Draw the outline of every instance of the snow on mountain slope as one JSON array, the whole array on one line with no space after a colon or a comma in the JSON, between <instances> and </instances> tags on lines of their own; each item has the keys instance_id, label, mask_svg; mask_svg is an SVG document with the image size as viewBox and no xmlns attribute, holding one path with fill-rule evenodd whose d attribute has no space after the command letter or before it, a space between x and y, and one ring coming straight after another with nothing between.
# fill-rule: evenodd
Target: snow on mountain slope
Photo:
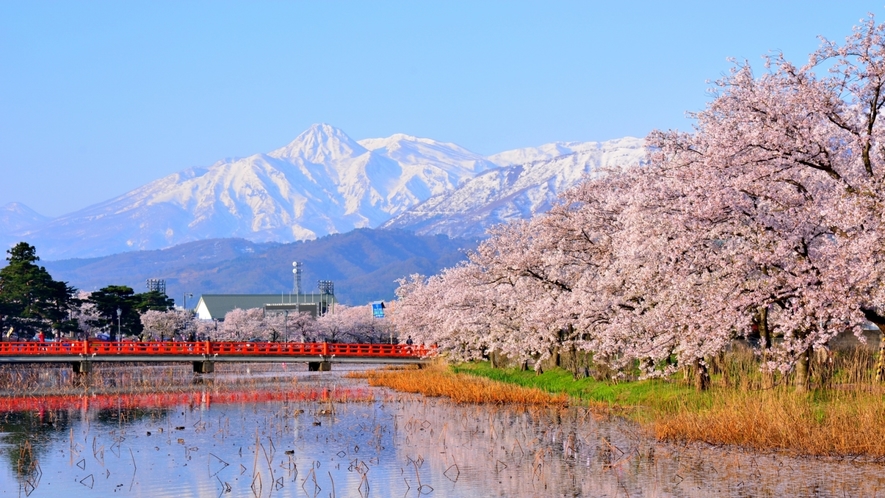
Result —
<instances>
[{"instance_id":1,"label":"snow on mountain slope","mask_svg":"<svg viewBox=\"0 0 885 498\"><path fill-rule=\"evenodd\" d=\"M587 152L595 149L600 145L596 142L555 142L535 147L523 148L506 151L489 156L488 160L499 166L504 166L517 165L540 161L550 160L560 156L581 152Z\"/></svg>"},{"instance_id":2,"label":"snow on mountain slope","mask_svg":"<svg viewBox=\"0 0 885 498\"><path fill-rule=\"evenodd\" d=\"M456 186L461 177L471 177L484 170L498 166L484 157L469 151L455 144L439 142L429 139L415 137L403 134L395 134L388 138L359 140L359 144L364 147L391 159L404 166L416 168L426 168L435 164L444 164L450 175L450 186Z\"/></svg>"},{"instance_id":3,"label":"snow on mountain slope","mask_svg":"<svg viewBox=\"0 0 885 498\"><path fill-rule=\"evenodd\" d=\"M489 225L517 218L525 218L548 209L558 193L605 166L639 163L644 154L642 139L629 138L604 142L562 142L504 152L487 158L453 144L400 134L389 137L355 141L334 126L319 124L309 128L290 143L271 152L222 161L205 168L192 168L157 180L115 198L49 221L20 204L9 204L0 210L0 244L11 245L23 239L36 246L44 259L103 256L133 250L160 249L191 241L237 237L254 242L287 242L305 240L366 227L405 228L423 234L445 234L451 236L480 236Z\"/></svg>"},{"instance_id":4,"label":"snow on mountain slope","mask_svg":"<svg viewBox=\"0 0 885 498\"><path fill-rule=\"evenodd\" d=\"M207 168L194 168L162 178L118 197L53 220L37 228L18 230L13 235L40 248L41 254L51 259L98 256L137 249L156 249L207 238L240 237L257 242L306 240L363 227L375 227L434 194L450 190L479 171L494 166L479 156L454 145L403 136L368 140L369 148L364 147L337 128L322 124L313 126L287 145L269 153L219 162Z\"/></svg>"},{"instance_id":5,"label":"snow on mountain slope","mask_svg":"<svg viewBox=\"0 0 885 498\"><path fill-rule=\"evenodd\" d=\"M10 202L0 208L0 233L6 233L41 224L51 219L38 213L24 204L17 202Z\"/></svg>"},{"instance_id":6,"label":"snow on mountain slope","mask_svg":"<svg viewBox=\"0 0 885 498\"><path fill-rule=\"evenodd\" d=\"M635 138L624 138L600 143L590 142L569 145L567 149L576 151L552 158L489 170L469 180L456 190L434 196L384 224L380 228L397 228L411 230L419 234L444 234L451 237L482 237L489 226L516 219L526 218L549 209L559 193L577 184L584 178L598 174L601 168L639 165L645 156L644 140ZM499 161L554 153L563 144L550 144L539 148L523 149L507 156L497 155Z\"/></svg>"}]
</instances>

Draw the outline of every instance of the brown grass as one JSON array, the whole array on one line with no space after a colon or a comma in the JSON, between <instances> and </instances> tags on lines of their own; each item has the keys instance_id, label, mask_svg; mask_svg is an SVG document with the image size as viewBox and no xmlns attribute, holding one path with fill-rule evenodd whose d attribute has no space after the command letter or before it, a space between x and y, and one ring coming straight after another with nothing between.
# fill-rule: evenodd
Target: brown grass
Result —
<instances>
[{"instance_id":1,"label":"brown grass","mask_svg":"<svg viewBox=\"0 0 885 498\"><path fill-rule=\"evenodd\" d=\"M732 444L760 450L780 450L802 455L885 457L885 389L874 380L875 352L865 348L857 348L814 363L812 367L811 386L809 392L796 392L791 375L760 374L758 364L744 352L736 351L729 355L719 385L715 383L706 402L671 406L666 415L654 417L650 425L658 439L674 441L701 441L713 444Z\"/></svg>"},{"instance_id":2,"label":"brown grass","mask_svg":"<svg viewBox=\"0 0 885 498\"><path fill-rule=\"evenodd\" d=\"M713 393L711 408L704 410L685 410L653 422L655 436L663 440L703 441L714 444L733 444L761 450L783 450L804 455L862 455L874 457L885 457L885 405L881 395L855 392L840 393L825 400L815 400L811 394L796 393L785 388L754 392L722 391Z\"/></svg>"},{"instance_id":3,"label":"brown grass","mask_svg":"<svg viewBox=\"0 0 885 498\"><path fill-rule=\"evenodd\" d=\"M454 374L441 365L422 369L379 370L350 373L346 376L353 378L366 378L371 386L386 387L402 392L417 393L432 397L446 396L456 403L478 404L482 403L501 404L507 403L526 405L549 405L564 406L568 404L568 397L564 394L553 394L534 388L527 388L463 374Z\"/></svg>"}]
</instances>

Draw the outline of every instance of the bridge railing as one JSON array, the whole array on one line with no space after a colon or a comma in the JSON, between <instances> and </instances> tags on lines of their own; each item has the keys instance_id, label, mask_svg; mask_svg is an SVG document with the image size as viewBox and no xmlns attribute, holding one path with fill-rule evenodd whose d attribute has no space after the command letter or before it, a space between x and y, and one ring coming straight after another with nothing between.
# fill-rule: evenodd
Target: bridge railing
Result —
<instances>
[{"instance_id":1,"label":"bridge railing","mask_svg":"<svg viewBox=\"0 0 885 498\"><path fill-rule=\"evenodd\" d=\"M392 344L311 343L239 342L176 342L166 341L138 342L72 341L70 342L0 342L0 356L65 356L95 355L108 356L120 355L137 356L165 355L250 356L291 356L394 357L411 358L433 356L435 349L414 345Z\"/></svg>"},{"instance_id":2,"label":"bridge railing","mask_svg":"<svg viewBox=\"0 0 885 498\"><path fill-rule=\"evenodd\" d=\"M423 346L419 346L398 344L363 344L335 343L329 345L330 354L338 356L375 356L398 357L423 357L428 356L430 350Z\"/></svg>"},{"instance_id":3,"label":"bridge railing","mask_svg":"<svg viewBox=\"0 0 885 498\"><path fill-rule=\"evenodd\" d=\"M86 350L86 345L85 341L78 341L74 342L0 342L0 355L74 355L85 354Z\"/></svg>"},{"instance_id":4,"label":"bridge railing","mask_svg":"<svg viewBox=\"0 0 885 498\"><path fill-rule=\"evenodd\" d=\"M283 356L314 356L323 355L325 351L323 343L284 343L262 342L210 342L210 354L227 355L268 356L278 355Z\"/></svg>"}]
</instances>

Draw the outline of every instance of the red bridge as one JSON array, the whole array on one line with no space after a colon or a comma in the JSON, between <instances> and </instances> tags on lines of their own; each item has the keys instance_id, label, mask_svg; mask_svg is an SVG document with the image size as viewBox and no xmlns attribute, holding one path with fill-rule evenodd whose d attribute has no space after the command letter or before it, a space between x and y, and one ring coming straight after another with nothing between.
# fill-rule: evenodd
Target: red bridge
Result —
<instances>
[{"instance_id":1,"label":"red bridge","mask_svg":"<svg viewBox=\"0 0 885 498\"><path fill-rule=\"evenodd\" d=\"M212 373L215 362L307 362L310 370L330 370L332 362L349 363L421 364L436 353L434 348L396 344L305 343L250 342L130 342L71 341L67 342L0 342L0 363L71 363L76 372L90 372L92 362L193 362L194 371L200 373Z\"/></svg>"}]
</instances>

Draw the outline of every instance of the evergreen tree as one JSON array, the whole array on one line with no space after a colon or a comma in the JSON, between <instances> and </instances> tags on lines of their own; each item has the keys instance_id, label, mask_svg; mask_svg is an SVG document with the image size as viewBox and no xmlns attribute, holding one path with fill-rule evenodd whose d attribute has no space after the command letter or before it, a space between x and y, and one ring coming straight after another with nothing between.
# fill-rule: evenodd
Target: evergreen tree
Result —
<instances>
[{"instance_id":1,"label":"evergreen tree","mask_svg":"<svg viewBox=\"0 0 885 498\"><path fill-rule=\"evenodd\" d=\"M118 327L122 335L140 335L143 329L137 307L142 303L131 287L119 285L110 285L92 293L87 300L95 306L98 318L90 321L90 325L106 330L112 340L120 340L117 335ZM120 310L119 318L116 310Z\"/></svg>"},{"instance_id":2,"label":"evergreen tree","mask_svg":"<svg viewBox=\"0 0 885 498\"><path fill-rule=\"evenodd\" d=\"M160 311L166 311L174 308L174 300L170 298L164 293L155 290L134 295L138 302L136 307L141 314L149 310Z\"/></svg>"},{"instance_id":3,"label":"evergreen tree","mask_svg":"<svg viewBox=\"0 0 885 498\"><path fill-rule=\"evenodd\" d=\"M77 290L64 282L53 280L45 268L36 264L39 260L34 247L25 242L21 242L7 251L7 266L0 270L0 326L6 335L11 327L20 336L30 337L42 330L49 338L59 331L66 332L74 330L76 326L70 318L70 312L80 304L74 296Z\"/></svg>"},{"instance_id":4,"label":"evergreen tree","mask_svg":"<svg viewBox=\"0 0 885 498\"><path fill-rule=\"evenodd\" d=\"M94 304L99 317L91 321L89 325L105 329L113 340L118 340L117 333L118 329L123 336L140 335L144 329L139 315L149 310L165 311L173 308L174 301L164 294L158 291L152 291L136 294L131 287L120 285L110 285L92 293L88 301ZM119 323L117 313L118 308L120 310Z\"/></svg>"}]
</instances>

